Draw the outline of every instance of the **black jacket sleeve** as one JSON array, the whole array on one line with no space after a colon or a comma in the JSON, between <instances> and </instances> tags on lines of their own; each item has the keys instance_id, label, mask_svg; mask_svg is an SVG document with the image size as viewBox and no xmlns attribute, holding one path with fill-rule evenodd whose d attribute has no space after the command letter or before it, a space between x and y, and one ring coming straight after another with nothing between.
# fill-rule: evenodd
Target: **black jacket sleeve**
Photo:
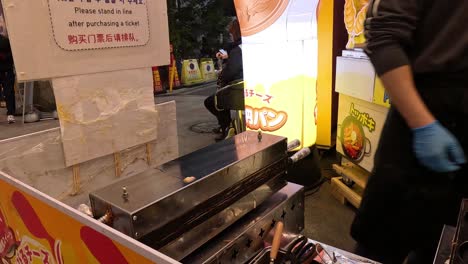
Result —
<instances>
[{"instance_id":1,"label":"black jacket sleeve","mask_svg":"<svg viewBox=\"0 0 468 264\"><path fill-rule=\"evenodd\" d=\"M237 47L232 50L230 54L227 62L221 73L220 79L220 83L222 87L228 84L233 81L244 78L243 77L243 68L242 49L239 47Z\"/></svg>"},{"instance_id":2,"label":"black jacket sleeve","mask_svg":"<svg viewBox=\"0 0 468 264\"><path fill-rule=\"evenodd\" d=\"M420 0L372 0L369 7L367 17L365 24L365 31L367 42L366 52L370 58L378 74L381 75L389 71L404 65L410 65L407 50L414 45L414 34L420 15Z\"/></svg>"}]
</instances>

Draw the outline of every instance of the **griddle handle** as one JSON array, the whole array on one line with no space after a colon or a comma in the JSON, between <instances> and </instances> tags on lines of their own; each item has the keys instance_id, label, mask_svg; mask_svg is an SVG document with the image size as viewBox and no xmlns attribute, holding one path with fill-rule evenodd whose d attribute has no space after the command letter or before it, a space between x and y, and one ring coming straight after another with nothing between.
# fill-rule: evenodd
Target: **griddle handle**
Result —
<instances>
[{"instance_id":1,"label":"griddle handle","mask_svg":"<svg viewBox=\"0 0 468 264\"><path fill-rule=\"evenodd\" d=\"M300 146L301 143L300 140L296 139L288 143L287 147L288 151L292 151Z\"/></svg>"},{"instance_id":2,"label":"griddle handle","mask_svg":"<svg viewBox=\"0 0 468 264\"><path fill-rule=\"evenodd\" d=\"M276 259L279 251L282 235L284 226L283 222L278 221L276 225L274 236L270 253L270 260L273 264Z\"/></svg>"},{"instance_id":3,"label":"griddle handle","mask_svg":"<svg viewBox=\"0 0 468 264\"><path fill-rule=\"evenodd\" d=\"M302 149L293 155L289 158L290 163L294 163L298 162L298 161L303 159L311 154L311 152L310 148L307 147Z\"/></svg>"}]
</instances>

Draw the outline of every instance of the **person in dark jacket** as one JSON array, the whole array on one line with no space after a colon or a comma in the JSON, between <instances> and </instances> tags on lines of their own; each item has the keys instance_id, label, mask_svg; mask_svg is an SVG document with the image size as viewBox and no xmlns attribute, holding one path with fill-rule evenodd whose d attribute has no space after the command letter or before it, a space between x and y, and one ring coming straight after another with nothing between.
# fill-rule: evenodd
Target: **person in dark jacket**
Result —
<instances>
[{"instance_id":1,"label":"person in dark jacket","mask_svg":"<svg viewBox=\"0 0 468 264\"><path fill-rule=\"evenodd\" d=\"M468 171L465 155L468 151L468 30L464 23L468 8L468 1L462 0L445 1L439 0L420 1L416 0L375 0L370 2L365 27L368 41L366 51L391 98L392 103L376 154L374 169L364 193L362 202L351 228L351 234L358 243L356 253L384 263L402 263L406 258L409 263L432 263L444 224L456 225L459 207L463 197L468 197Z\"/></svg>"},{"instance_id":2,"label":"person in dark jacket","mask_svg":"<svg viewBox=\"0 0 468 264\"><path fill-rule=\"evenodd\" d=\"M236 18L229 26L229 32L231 35L233 41L228 50L228 54L225 57L227 60L218 78L218 87L221 88L229 84L234 81L243 79L243 65L241 43L241 34L239 22ZM205 106L211 113L217 117L219 129L215 129L221 134L215 140L221 140L225 138L231 121L230 110L218 111L215 106L215 95L211 95L204 102ZM220 57L220 54L216 55Z\"/></svg>"},{"instance_id":3,"label":"person in dark jacket","mask_svg":"<svg viewBox=\"0 0 468 264\"><path fill-rule=\"evenodd\" d=\"M13 58L10 45L9 39L5 36L0 34L0 82L3 88L3 94L5 98L7 110L7 120L10 124L16 122L14 117L16 110L15 95L14 86L15 82L15 78L13 62Z\"/></svg>"}]
</instances>

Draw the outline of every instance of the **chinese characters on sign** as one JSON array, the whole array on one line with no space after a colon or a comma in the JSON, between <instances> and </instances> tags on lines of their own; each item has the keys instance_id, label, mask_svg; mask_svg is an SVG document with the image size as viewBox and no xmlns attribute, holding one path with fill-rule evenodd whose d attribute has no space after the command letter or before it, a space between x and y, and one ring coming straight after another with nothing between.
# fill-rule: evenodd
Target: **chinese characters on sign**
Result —
<instances>
[{"instance_id":1,"label":"chinese characters on sign","mask_svg":"<svg viewBox=\"0 0 468 264\"><path fill-rule=\"evenodd\" d=\"M85 35L68 35L68 41L70 45L86 44L105 43L109 43L113 42L120 43L137 42L137 40L134 35L133 33L125 33L123 34L99 34L93 35L95 34Z\"/></svg>"},{"instance_id":2,"label":"chinese characters on sign","mask_svg":"<svg viewBox=\"0 0 468 264\"><path fill-rule=\"evenodd\" d=\"M50 16L53 29L55 41L62 49L69 50L81 50L107 48L143 46L149 42L149 21L146 0L49 0Z\"/></svg>"}]
</instances>

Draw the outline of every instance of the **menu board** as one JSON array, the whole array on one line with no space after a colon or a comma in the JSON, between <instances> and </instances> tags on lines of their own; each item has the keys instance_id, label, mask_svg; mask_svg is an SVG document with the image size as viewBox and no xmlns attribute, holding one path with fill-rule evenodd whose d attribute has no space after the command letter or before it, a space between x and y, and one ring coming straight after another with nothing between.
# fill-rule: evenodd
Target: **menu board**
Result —
<instances>
[{"instance_id":1,"label":"menu board","mask_svg":"<svg viewBox=\"0 0 468 264\"><path fill-rule=\"evenodd\" d=\"M342 94L340 94L338 116L338 127L336 148L337 152L343 155L348 159L369 172L371 172L374 166L374 158L388 111L387 107L381 106Z\"/></svg>"}]
</instances>

